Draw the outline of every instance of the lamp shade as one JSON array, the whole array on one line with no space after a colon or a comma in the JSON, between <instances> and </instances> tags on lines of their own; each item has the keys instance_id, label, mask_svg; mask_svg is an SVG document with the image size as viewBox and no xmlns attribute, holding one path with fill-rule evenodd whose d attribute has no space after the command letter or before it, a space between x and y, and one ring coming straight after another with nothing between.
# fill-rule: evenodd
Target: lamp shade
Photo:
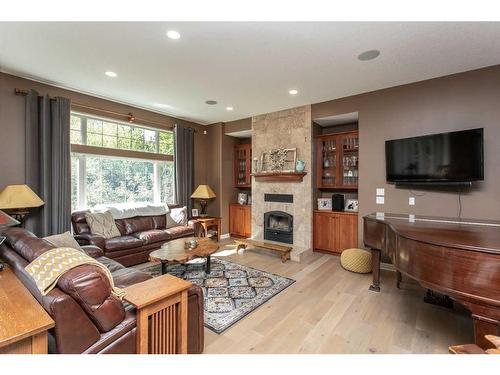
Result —
<instances>
[{"instance_id":1,"label":"lamp shade","mask_svg":"<svg viewBox=\"0 0 500 375\"><path fill-rule=\"evenodd\" d=\"M0 194L0 209L9 209L30 208L39 207L43 205L44 201L37 196L31 189L28 185L8 185Z\"/></svg>"},{"instance_id":2,"label":"lamp shade","mask_svg":"<svg viewBox=\"0 0 500 375\"><path fill-rule=\"evenodd\" d=\"M214 198L217 196L216 195L212 189L207 185L199 185L195 191L191 196L191 198L198 199L209 199Z\"/></svg>"},{"instance_id":3,"label":"lamp shade","mask_svg":"<svg viewBox=\"0 0 500 375\"><path fill-rule=\"evenodd\" d=\"M20 223L16 220L2 211L0 209L0 229L3 228L11 226L19 225Z\"/></svg>"}]
</instances>

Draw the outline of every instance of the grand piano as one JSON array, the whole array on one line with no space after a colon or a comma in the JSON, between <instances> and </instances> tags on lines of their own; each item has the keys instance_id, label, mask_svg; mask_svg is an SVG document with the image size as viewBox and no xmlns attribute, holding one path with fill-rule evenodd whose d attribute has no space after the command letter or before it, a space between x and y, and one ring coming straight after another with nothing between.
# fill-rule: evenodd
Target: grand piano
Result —
<instances>
[{"instance_id":1,"label":"grand piano","mask_svg":"<svg viewBox=\"0 0 500 375\"><path fill-rule=\"evenodd\" d=\"M500 316L500 221L474 220L381 213L366 215L364 219L364 245L372 250L373 274L373 283L369 290L380 291L380 262L382 255L389 257L398 273L398 285L401 273L417 281L424 287L448 296L471 311L474 325L475 343L484 349L492 347L491 343L483 338L485 334L498 335Z\"/></svg>"}]
</instances>

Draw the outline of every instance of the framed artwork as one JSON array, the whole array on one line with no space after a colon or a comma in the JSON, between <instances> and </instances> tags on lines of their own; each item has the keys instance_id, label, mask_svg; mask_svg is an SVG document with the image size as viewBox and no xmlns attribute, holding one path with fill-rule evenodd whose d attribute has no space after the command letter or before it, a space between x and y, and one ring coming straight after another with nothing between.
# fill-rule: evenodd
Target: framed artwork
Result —
<instances>
[{"instance_id":1,"label":"framed artwork","mask_svg":"<svg viewBox=\"0 0 500 375\"><path fill-rule=\"evenodd\" d=\"M318 210L327 210L332 211L332 202L331 198L318 198Z\"/></svg>"},{"instance_id":2,"label":"framed artwork","mask_svg":"<svg viewBox=\"0 0 500 375\"><path fill-rule=\"evenodd\" d=\"M260 157L259 170L260 173L287 172L295 172L297 155L297 148L284 149L280 148L281 149L275 149L268 152L263 152Z\"/></svg>"},{"instance_id":3,"label":"framed artwork","mask_svg":"<svg viewBox=\"0 0 500 375\"><path fill-rule=\"evenodd\" d=\"M359 204L358 200L352 199L347 199L346 202L345 207L345 211L347 211L358 212Z\"/></svg>"},{"instance_id":4,"label":"framed artwork","mask_svg":"<svg viewBox=\"0 0 500 375\"><path fill-rule=\"evenodd\" d=\"M238 204L243 205L247 204L247 194L245 193L238 193Z\"/></svg>"},{"instance_id":5,"label":"framed artwork","mask_svg":"<svg viewBox=\"0 0 500 375\"><path fill-rule=\"evenodd\" d=\"M192 208L192 217L197 217L199 216L199 212L198 209L194 208L193 210Z\"/></svg>"}]
</instances>

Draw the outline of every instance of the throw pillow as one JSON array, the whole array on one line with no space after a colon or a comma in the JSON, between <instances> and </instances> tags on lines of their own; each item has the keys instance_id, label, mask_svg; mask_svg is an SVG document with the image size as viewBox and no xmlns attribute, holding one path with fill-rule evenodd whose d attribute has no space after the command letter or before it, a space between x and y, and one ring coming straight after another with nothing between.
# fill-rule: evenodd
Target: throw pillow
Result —
<instances>
[{"instance_id":1,"label":"throw pillow","mask_svg":"<svg viewBox=\"0 0 500 375\"><path fill-rule=\"evenodd\" d=\"M181 208L171 208L169 213L166 214L166 228L168 229L177 226L186 226L188 221L187 218L187 207L185 206Z\"/></svg>"},{"instance_id":2,"label":"throw pillow","mask_svg":"<svg viewBox=\"0 0 500 375\"><path fill-rule=\"evenodd\" d=\"M122 236L118 229L115 223L112 213L108 211L103 212L85 213L85 217L88 225L92 234L100 235L107 239Z\"/></svg>"},{"instance_id":3,"label":"throw pillow","mask_svg":"<svg viewBox=\"0 0 500 375\"><path fill-rule=\"evenodd\" d=\"M57 248L70 248L78 250L83 252L83 249L81 247L68 230L67 232L60 234L44 237L43 239L49 242Z\"/></svg>"}]
</instances>

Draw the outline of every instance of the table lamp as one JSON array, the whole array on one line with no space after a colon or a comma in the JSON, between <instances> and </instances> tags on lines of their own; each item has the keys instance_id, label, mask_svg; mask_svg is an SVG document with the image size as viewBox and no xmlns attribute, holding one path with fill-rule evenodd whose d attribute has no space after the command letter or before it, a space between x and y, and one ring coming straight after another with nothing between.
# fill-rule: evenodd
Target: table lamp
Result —
<instances>
[{"instance_id":1,"label":"table lamp","mask_svg":"<svg viewBox=\"0 0 500 375\"><path fill-rule=\"evenodd\" d=\"M210 187L211 186L205 185L199 185L195 191L191 196L191 198L200 200L201 212L200 216L205 217L207 216L206 209L208 201L208 200L216 197L216 195Z\"/></svg>"},{"instance_id":2,"label":"table lamp","mask_svg":"<svg viewBox=\"0 0 500 375\"><path fill-rule=\"evenodd\" d=\"M2 236L1 235L4 229L10 226L20 225L19 224L19 222L3 212L4 211L0 211L0 245L3 243L6 237ZM1 261L0 263L0 271L2 271L4 267L3 263Z\"/></svg>"},{"instance_id":3,"label":"table lamp","mask_svg":"<svg viewBox=\"0 0 500 375\"><path fill-rule=\"evenodd\" d=\"M0 194L0 209L5 211L15 219L18 220L23 228L27 216L29 213L29 209L39 207L44 205L44 201L37 196L28 185L8 185Z\"/></svg>"}]
</instances>

